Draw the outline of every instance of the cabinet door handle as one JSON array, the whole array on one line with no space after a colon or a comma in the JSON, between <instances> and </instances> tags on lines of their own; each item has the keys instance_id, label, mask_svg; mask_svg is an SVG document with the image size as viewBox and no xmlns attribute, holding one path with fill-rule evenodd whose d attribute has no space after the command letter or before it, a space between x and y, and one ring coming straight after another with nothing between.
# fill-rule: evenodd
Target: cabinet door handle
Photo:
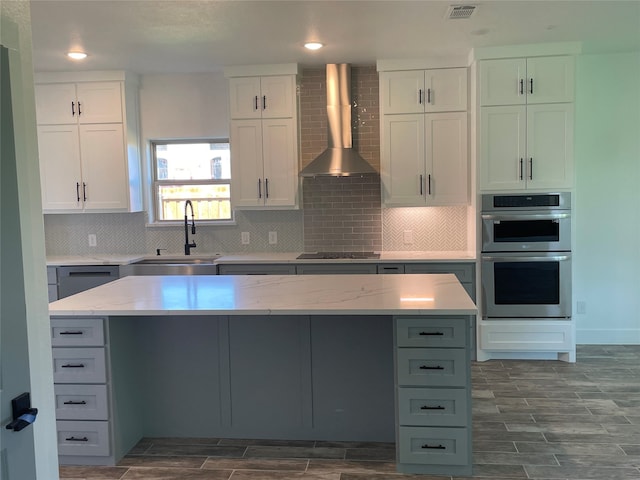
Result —
<instances>
[{"instance_id":1,"label":"cabinet door handle","mask_svg":"<svg viewBox=\"0 0 640 480\"><path fill-rule=\"evenodd\" d=\"M435 366L421 365L419 368L419 369L424 370L444 370L444 367L443 367L439 365Z\"/></svg>"},{"instance_id":2,"label":"cabinet door handle","mask_svg":"<svg viewBox=\"0 0 640 480\"><path fill-rule=\"evenodd\" d=\"M262 198L262 190L261 179L258 179L258 198Z\"/></svg>"},{"instance_id":3,"label":"cabinet door handle","mask_svg":"<svg viewBox=\"0 0 640 480\"><path fill-rule=\"evenodd\" d=\"M65 364L60 367L62 368L85 368L85 365L81 363L79 364Z\"/></svg>"},{"instance_id":4,"label":"cabinet door handle","mask_svg":"<svg viewBox=\"0 0 640 480\"><path fill-rule=\"evenodd\" d=\"M419 103L421 106L422 102L422 89L419 89Z\"/></svg>"},{"instance_id":5,"label":"cabinet door handle","mask_svg":"<svg viewBox=\"0 0 640 480\"><path fill-rule=\"evenodd\" d=\"M83 182L83 201L85 202L87 201L86 184L87 183Z\"/></svg>"},{"instance_id":6,"label":"cabinet door handle","mask_svg":"<svg viewBox=\"0 0 640 480\"><path fill-rule=\"evenodd\" d=\"M534 79L532 78L530 78L530 86L529 93L532 94L534 93Z\"/></svg>"},{"instance_id":7,"label":"cabinet door handle","mask_svg":"<svg viewBox=\"0 0 640 480\"><path fill-rule=\"evenodd\" d=\"M426 332L424 331L419 333L420 336L442 336L445 334L442 332Z\"/></svg>"},{"instance_id":8,"label":"cabinet door handle","mask_svg":"<svg viewBox=\"0 0 640 480\"><path fill-rule=\"evenodd\" d=\"M88 403L85 401L78 401L68 400L70 401L66 401L62 404L67 405L85 405Z\"/></svg>"},{"instance_id":9,"label":"cabinet door handle","mask_svg":"<svg viewBox=\"0 0 640 480\"><path fill-rule=\"evenodd\" d=\"M59 333L61 334L59 335L81 335L85 332L81 331L64 331Z\"/></svg>"},{"instance_id":10,"label":"cabinet door handle","mask_svg":"<svg viewBox=\"0 0 640 480\"><path fill-rule=\"evenodd\" d=\"M265 178L265 198L269 198L268 180L268 178Z\"/></svg>"},{"instance_id":11,"label":"cabinet door handle","mask_svg":"<svg viewBox=\"0 0 640 480\"><path fill-rule=\"evenodd\" d=\"M519 94L522 95L524 94L524 79L520 79L519 82Z\"/></svg>"},{"instance_id":12,"label":"cabinet door handle","mask_svg":"<svg viewBox=\"0 0 640 480\"><path fill-rule=\"evenodd\" d=\"M419 186L420 194L422 197L423 193L423 176L421 173L419 176Z\"/></svg>"},{"instance_id":13,"label":"cabinet door handle","mask_svg":"<svg viewBox=\"0 0 640 480\"><path fill-rule=\"evenodd\" d=\"M262 97L263 103L262 101L263 105L263 110L266 110L266 95Z\"/></svg>"},{"instance_id":14,"label":"cabinet door handle","mask_svg":"<svg viewBox=\"0 0 640 480\"><path fill-rule=\"evenodd\" d=\"M533 178L533 159L534 158L530 157L529 162L529 179L532 180Z\"/></svg>"},{"instance_id":15,"label":"cabinet door handle","mask_svg":"<svg viewBox=\"0 0 640 480\"><path fill-rule=\"evenodd\" d=\"M445 407L441 406L431 406L425 405L420 407L421 410L445 410Z\"/></svg>"},{"instance_id":16,"label":"cabinet door handle","mask_svg":"<svg viewBox=\"0 0 640 480\"><path fill-rule=\"evenodd\" d=\"M258 97L257 94L254 98L254 109L257 111L259 109L258 102Z\"/></svg>"},{"instance_id":17,"label":"cabinet door handle","mask_svg":"<svg viewBox=\"0 0 640 480\"><path fill-rule=\"evenodd\" d=\"M519 180L522 181L523 179L523 158L520 158L519 165Z\"/></svg>"},{"instance_id":18,"label":"cabinet door handle","mask_svg":"<svg viewBox=\"0 0 640 480\"><path fill-rule=\"evenodd\" d=\"M432 446L428 444L425 444L421 446L421 448L426 449L438 449L442 450L447 448L442 445L436 445Z\"/></svg>"},{"instance_id":19,"label":"cabinet door handle","mask_svg":"<svg viewBox=\"0 0 640 480\"><path fill-rule=\"evenodd\" d=\"M78 438L71 436L73 437L66 438L65 441L82 442L87 442L90 440L86 437Z\"/></svg>"},{"instance_id":20,"label":"cabinet door handle","mask_svg":"<svg viewBox=\"0 0 640 480\"><path fill-rule=\"evenodd\" d=\"M431 193L431 174L428 174L428 195L431 195L432 191Z\"/></svg>"},{"instance_id":21,"label":"cabinet door handle","mask_svg":"<svg viewBox=\"0 0 640 480\"><path fill-rule=\"evenodd\" d=\"M77 202L80 202L79 183L78 181L76 184L76 185Z\"/></svg>"},{"instance_id":22,"label":"cabinet door handle","mask_svg":"<svg viewBox=\"0 0 640 480\"><path fill-rule=\"evenodd\" d=\"M75 116L75 101L74 103L72 100L71 105L72 116Z\"/></svg>"},{"instance_id":23,"label":"cabinet door handle","mask_svg":"<svg viewBox=\"0 0 640 480\"><path fill-rule=\"evenodd\" d=\"M427 91L427 104L431 104L431 88L428 88Z\"/></svg>"},{"instance_id":24,"label":"cabinet door handle","mask_svg":"<svg viewBox=\"0 0 640 480\"><path fill-rule=\"evenodd\" d=\"M79 101L77 102L78 110L78 116L80 116L82 112L81 111L81 102Z\"/></svg>"}]
</instances>

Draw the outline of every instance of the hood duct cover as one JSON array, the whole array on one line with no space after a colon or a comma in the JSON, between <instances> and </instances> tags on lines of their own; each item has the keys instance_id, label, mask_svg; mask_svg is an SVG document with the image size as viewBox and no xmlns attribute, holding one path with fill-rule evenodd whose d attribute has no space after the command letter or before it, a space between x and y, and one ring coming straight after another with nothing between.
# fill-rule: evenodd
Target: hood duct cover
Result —
<instances>
[{"instance_id":1,"label":"hood duct cover","mask_svg":"<svg viewBox=\"0 0 640 480\"><path fill-rule=\"evenodd\" d=\"M377 171L352 148L351 113L352 108L350 95L351 81L351 73L349 64L327 64L326 70L327 109L328 125L328 148L301 171L300 176L304 177L327 176L356 176L377 174Z\"/></svg>"}]
</instances>

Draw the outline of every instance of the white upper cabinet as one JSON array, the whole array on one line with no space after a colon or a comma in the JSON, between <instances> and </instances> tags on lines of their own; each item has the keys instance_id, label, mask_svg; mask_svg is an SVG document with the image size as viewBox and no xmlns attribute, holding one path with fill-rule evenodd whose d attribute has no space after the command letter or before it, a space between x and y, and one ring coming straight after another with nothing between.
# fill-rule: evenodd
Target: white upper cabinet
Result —
<instances>
[{"instance_id":1,"label":"white upper cabinet","mask_svg":"<svg viewBox=\"0 0 640 480\"><path fill-rule=\"evenodd\" d=\"M574 101L574 56L553 56L551 57L540 57L508 59L486 60L480 62L480 96L481 106L514 105L549 103L569 103Z\"/></svg>"},{"instance_id":2,"label":"white upper cabinet","mask_svg":"<svg viewBox=\"0 0 640 480\"><path fill-rule=\"evenodd\" d=\"M224 71L229 81L230 115L230 140L232 179L231 192L232 206L236 209L295 209L299 207L298 195L299 183L299 151L297 109L297 64L230 67Z\"/></svg>"},{"instance_id":3,"label":"white upper cabinet","mask_svg":"<svg viewBox=\"0 0 640 480\"><path fill-rule=\"evenodd\" d=\"M447 69L417 70L384 72L380 72L380 92L381 106L385 114L419 113L428 112L467 111L467 68L449 68Z\"/></svg>"},{"instance_id":4,"label":"white upper cabinet","mask_svg":"<svg viewBox=\"0 0 640 480\"><path fill-rule=\"evenodd\" d=\"M43 209L44 213L103 212L122 212L141 211L142 205L138 130L137 83L126 79L122 72L111 72L109 81L95 81L102 73L85 72L76 74L38 74L36 80L36 115L38 126L38 141ZM75 78L80 81L68 81Z\"/></svg>"},{"instance_id":5,"label":"white upper cabinet","mask_svg":"<svg viewBox=\"0 0 640 480\"><path fill-rule=\"evenodd\" d=\"M83 124L100 123L123 123L121 82L88 82L86 83L65 83L43 84L38 85L36 89L36 100L37 120L39 125L55 125L79 123Z\"/></svg>"},{"instance_id":6,"label":"white upper cabinet","mask_svg":"<svg viewBox=\"0 0 640 480\"><path fill-rule=\"evenodd\" d=\"M295 75L274 75L273 76L243 77L233 77L229 79L230 115L231 119L274 118L290 118L294 116L296 105L296 92Z\"/></svg>"},{"instance_id":7,"label":"white upper cabinet","mask_svg":"<svg viewBox=\"0 0 640 480\"><path fill-rule=\"evenodd\" d=\"M499 191L569 189L573 187L574 83L574 56L552 56L514 59L481 60L479 64L480 94L480 155L479 164L480 188L484 191Z\"/></svg>"},{"instance_id":8,"label":"white upper cabinet","mask_svg":"<svg viewBox=\"0 0 640 480\"><path fill-rule=\"evenodd\" d=\"M469 204L468 162L467 68L444 68L439 69L380 72L381 138L381 183L383 204L387 207L461 205Z\"/></svg>"}]
</instances>

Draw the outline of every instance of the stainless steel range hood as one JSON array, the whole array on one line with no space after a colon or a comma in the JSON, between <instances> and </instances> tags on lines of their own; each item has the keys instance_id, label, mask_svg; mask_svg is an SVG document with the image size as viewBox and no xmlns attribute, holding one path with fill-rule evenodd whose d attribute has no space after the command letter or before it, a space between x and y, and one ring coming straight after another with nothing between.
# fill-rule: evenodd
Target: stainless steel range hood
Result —
<instances>
[{"instance_id":1,"label":"stainless steel range hood","mask_svg":"<svg viewBox=\"0 0 640 480\"><path fill-rule=\"evenodd\" d=\"M350 95L351 83L351 72L349 64L327 64L326 70L327 109L328 125L328 148L301 171L300 176L304 177L327 176L356 176L377 174L377 171L352 148L351 115L352 108Z\"/></svg>"}]
</instances>

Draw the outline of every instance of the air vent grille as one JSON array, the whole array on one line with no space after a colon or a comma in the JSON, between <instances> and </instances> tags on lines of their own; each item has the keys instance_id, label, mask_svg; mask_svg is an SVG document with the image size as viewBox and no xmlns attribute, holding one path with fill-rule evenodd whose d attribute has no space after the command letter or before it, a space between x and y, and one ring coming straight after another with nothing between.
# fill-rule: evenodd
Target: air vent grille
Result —
<instances>
[{"instance_id":1,"label":"air vent grille","mask_svg":"<svg viewBox=\"0 0 640 480\"><path fill-rule=\"evenodd\" d=\"M453 5L448 8L446 16L447 19L463 19L470 18L473 13L477 7L474 5Z\"/></svg>"}]
</instances>

